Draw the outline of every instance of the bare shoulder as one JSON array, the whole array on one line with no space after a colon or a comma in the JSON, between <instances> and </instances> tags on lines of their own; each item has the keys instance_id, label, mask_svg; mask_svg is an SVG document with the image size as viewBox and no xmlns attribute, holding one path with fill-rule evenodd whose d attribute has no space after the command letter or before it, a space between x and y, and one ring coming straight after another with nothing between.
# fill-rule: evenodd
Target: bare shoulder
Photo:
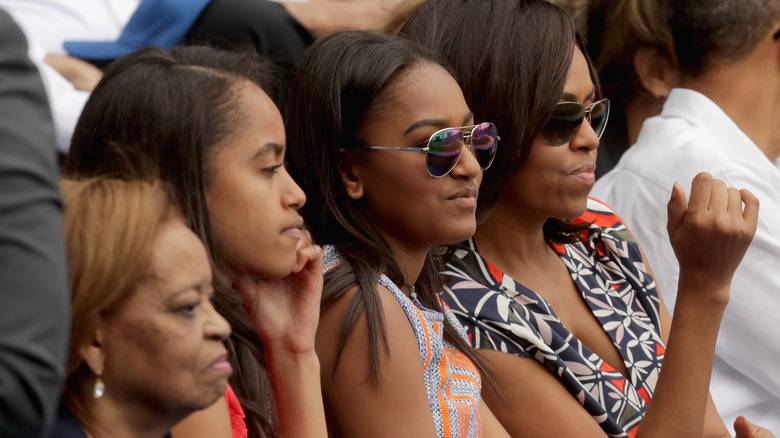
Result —
<instances>
[{"instance_id":1,"label":"bare shoulder","mask_svg":"<svg viewBox=\"0 0 780 438\"><path fill-rule=\"evenodd\" d=\"M399 302L389 289L377 284L376 288L387 334L387 349L380 341L378 351L379 379L378 384L370 379L369 321L365 311L361 314L344 345L340 360L336 367L339 332L350 303L358 292L357 287L351 289L323 310L317 335L317 351L321 360L323 391L330 422L338 431L339 436L351 437L367 436L380 437L411 436L431 437L436 436L433 419L424 382L422 361L417 340L407 317ZM378 320L370 323L378 326Z\"/></svg>"}]
</instances>

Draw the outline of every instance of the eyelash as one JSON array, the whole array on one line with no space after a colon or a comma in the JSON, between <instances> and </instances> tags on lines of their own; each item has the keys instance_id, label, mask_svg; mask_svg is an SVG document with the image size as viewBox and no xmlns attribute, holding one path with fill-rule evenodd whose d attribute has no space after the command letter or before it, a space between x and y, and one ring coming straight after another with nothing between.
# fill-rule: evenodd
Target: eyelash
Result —
<instances>
[{"instance_id":1,"label":"eyelash","mask_svg":"<svg viewBox=\"0 0 780 438\"><path fill-rule=\"evenodd\" d=\"M194 316L194 314L196 309L201 303L199 300L198 302L187 305L180 308L179 307L179 312L180 312L187 316Z\"/></svg>"},{"instance_id":2,"label":"eyelash","mask_svg":"<svg viewBox=\"0 0 780 438\"><path fill-rule=\"evenodd\" d=\"M276 174L280 168L284 167L286 163L282 163L277 165L262 169L265 172L272 174Z\"/></svg>"}]
</instances>

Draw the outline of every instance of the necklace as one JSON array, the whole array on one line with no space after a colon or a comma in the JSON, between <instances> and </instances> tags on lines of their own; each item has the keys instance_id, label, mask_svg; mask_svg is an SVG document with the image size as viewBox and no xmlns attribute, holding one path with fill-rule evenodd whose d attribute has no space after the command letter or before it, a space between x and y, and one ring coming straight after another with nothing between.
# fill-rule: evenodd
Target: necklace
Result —
<instances>
[{"instance_id":1,"label":"necklace","mask_svg":"<svg viewBox=\"0 0 780 438\"><path fill-rule=\"evenodd\" d=\"M417 298L416 290L414 285L410 285L409 287L408 285L410 292L410 297L412 300L416 300Z\"/></svg>"}]
</instances>

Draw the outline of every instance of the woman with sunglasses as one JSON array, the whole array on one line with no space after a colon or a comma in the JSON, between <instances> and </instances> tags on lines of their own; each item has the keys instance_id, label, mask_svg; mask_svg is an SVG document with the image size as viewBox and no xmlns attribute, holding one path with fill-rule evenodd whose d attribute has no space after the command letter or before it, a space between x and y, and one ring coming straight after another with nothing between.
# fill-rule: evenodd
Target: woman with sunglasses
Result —
<instances>
[{"instance_id":1,"label":"woman with sunglasses","mask_svg":"<svg viewBox=\"0 0 780 438\"><path fill-rule=\"evenodd\" d=\"M323 245L323 265L325 269L322 310L316 346L322 365L322 382L328 422L335 437L447 437L508 436L481 400L481 366L455 320L437 298L443 287L435 246L465 239L475 231L476 197L483 170L491 164L498 138L492 123L476 123L455 80L430 54L408 41L376 33L353 31L333 35L315 42L304 57L293 86L288 128L290 171L307 194L309 202L300 210L316 241Z\"/></svg>"},{"instance_id":2,"label":"woman with sunglasses","mask_svg":"<svg viewBox=\"0 0 780 438\"><path fill-rule=\"evenodd\" d=\"M149 48L127 55L110 65L87 103L77 125L68 158L68 173L75 178L108 175L125 179L162 179L171 185L182 207L182 215L205 245L214 271L214 306L233 328L226 344L233 373L229 382L240 404L222 400L208 410L189 417L173 431L175 436L230 437L231 423L234 436L308 438L326 436L325 417L320 393L319 362L314 347L322 284L320 249L312 244L297 210L307 199L284 168L285 136L281 115L271 98L274 88L269 65L250 53L230 53L204 47L177 47L169 51Z\"/></svg>"},{"instance_id":3,"label":"woman with sunglasses","mask_svg":"<svg viewBox=\"0 0 780 438\"><path fill-rule=\"evenodd\" d=\"M444 271L451 279L444 299L466 327L471 340L496 376L503 399L488 391L485 399L512 437L531 436L623 437L628 436L725 436L729 435L708 397L709 377L720 318L728 300L730 279L755 232L758 205L753 195L732 189L704 174L694 181L689 205L679 183L669 204L669 233L683 272L677 306L685 307L672 324L640 249L620 218L602 203L587 197L594 182L596 149L609 115L609 101L601 98L593 70L570 18L563 10L543 0L428 0L409 19L400 35L440 50L454 65L466 98L478 120L494 120L504 140L493 167L486 173L479 195L478 217L482 220L473 238L458 246ZM480 28L482 44L474 44L473 31L465 22L492 24Z\"/></svg>"}]
</instances>

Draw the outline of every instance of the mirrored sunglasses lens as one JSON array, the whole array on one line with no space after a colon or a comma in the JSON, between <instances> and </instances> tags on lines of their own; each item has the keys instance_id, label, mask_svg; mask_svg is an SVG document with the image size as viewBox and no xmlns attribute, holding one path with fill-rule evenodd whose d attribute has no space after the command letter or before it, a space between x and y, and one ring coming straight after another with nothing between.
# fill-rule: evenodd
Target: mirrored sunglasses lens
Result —
<instances>
[{"instance_id":1,"label":"mirrored sunglasses lens","mask_svg":"<svg viewBox=\"0 0 780 438\"><path fill-rule=\"evenodd\" d=\"M495 125L491 123L483 123L478 125L473 129L471 139L475 154L483 170L488 168L492 164L496 151L498 134Z\"/></svg>"},{"instance_id":2,"label":"mirrored sunglasses lens","mask_svg":"<svg viewBox=\"0 0 780 438\"><path fill-rule=\"evenodd\" d=\"M437 132L429 139L426 160L426 165L430 174L435 177L440 177L445 175L451 171L457 163L463 147L464 141L463 134L457 129L448 128Z\"/></svg>"}]
</instances>

